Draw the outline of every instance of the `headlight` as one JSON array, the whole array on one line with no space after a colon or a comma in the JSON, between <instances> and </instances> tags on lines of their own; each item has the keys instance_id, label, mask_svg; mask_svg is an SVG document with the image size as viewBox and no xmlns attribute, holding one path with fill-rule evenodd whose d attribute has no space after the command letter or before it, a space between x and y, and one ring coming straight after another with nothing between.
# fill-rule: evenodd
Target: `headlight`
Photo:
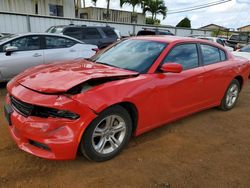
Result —
<instances>
[{"instance_id":1,"label":"headlight","mask_svg":"<svg viewBox=\"0 0 250 188\"><path fill-rule=\"evenodd\" d=\"M60 110L52 108L42 107L40 106L36 106L34 110L32 111L32 115L42 117L47 117L64 118L74 120L79 118L80 116L78 114L65 110Z\"/></svg>"}]
</instances>

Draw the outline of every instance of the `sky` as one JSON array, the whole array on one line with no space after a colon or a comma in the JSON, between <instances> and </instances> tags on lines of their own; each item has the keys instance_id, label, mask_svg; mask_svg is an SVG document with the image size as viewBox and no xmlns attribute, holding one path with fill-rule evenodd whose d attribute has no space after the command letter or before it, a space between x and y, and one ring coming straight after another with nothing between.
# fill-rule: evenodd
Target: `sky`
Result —
<instances>
[{"instance_id":1,"label":"sky","mask_svg":"<svg viewBox=\"0 0 250 188\"><path fill-rule=\"evenodd\" d=\"M181 20L187 16L191 21L192 28L198 28L212 23L223 26L229 28L238 28L245 25L250 25L250 0L232 0L232 1L222 4L194 11L175 14L169 14L163 21L162 16L158 16L158 19L160 19L162 25L170 25L175 26ZM179 9L190 7L217 1L218 0L203 0L205 1L197 0L164 0L167 7L169 11ZM126 5L121 9L120 6L119 0L110 0L111 3L110 8L113 9L132 11L132 6ZM98 0L97 5L95 6L106 8L106 0ZM86 6L94 6L91 0L86 0ZM136 9L137 12L142 12L139 6Z\"/></svg>"}]
</instances>

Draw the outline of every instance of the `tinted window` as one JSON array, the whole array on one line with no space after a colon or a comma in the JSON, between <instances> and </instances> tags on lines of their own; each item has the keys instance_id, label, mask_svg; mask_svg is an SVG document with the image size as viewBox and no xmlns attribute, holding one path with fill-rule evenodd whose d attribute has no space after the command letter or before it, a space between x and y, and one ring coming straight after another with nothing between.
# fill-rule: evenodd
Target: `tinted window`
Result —
<instances>
[{"instance_id":1,"label":"tinted window","mask_svg":"<svg viewBox=\"0 0 250 188\"><path fill-rule=\"evenodd\" d=\"M100 39L101 37L100 33L99 32L96 28L84 28L83 40L84 39Z\"/></svg>"},{"instance_id":2,"label":"tinted window","mask_svg":"<svg viewBox=\"0 0 250 188\"><path fill-rule=\"evenodd\" d=\"M72 40L60 37L48 36L45 37L46 43L46 49L50 49L63 48L68 48L74 45L75 43L76 45L76 42Z\"/></svg>"},{"instance_id":3,"label":"tinted window","mask_svg":"<svg viewBox=\"0 0 250 188\"><path fill-rule=\"evenodd\" d=\"M240 50L240 51L245 52L250 52L250 45L248 45L246 46L241 49Z\"/></svg>"},{"instance_id":4,"label":"tinted window","mask_svg":"<svg viewBox=\"0 0 250 188\"><path fill-rule=\"evenodd\" d=\"M117 43L117 44L102 53L100 53L93 57L91 60L98 63L106 64L112 66L121 68L138 72L143 73L147 72L148 70L159 56L167 44L158 42L143 40L130 39Z\"/></svg>"},{"instance_id":5,"label":"tinted window","mask_svg":"<svg viewBox=\"0 0 250 188\"><path fill-rule=\"evenodd\" d=\"M218 62L220 62L220 53L218 48L208 45L203 45L202 43L201 47L203 55L203 61L204 65L207 65L212 64Z\"/></svg>"},{"instance_id":6,"label":"tinted window","mask_svg":"<svg viewBox=\"0 0 250 188\"><path fill-rule=\"evenodd\" d=\"M29 36L27 37L22 37L14 40L8 43L3 46L3 50L4 50L9 46L14 46L18 48L18 51L25 51L32 50L36 50L40 49L40 38L37 36Z\"/></svg>"},{"instance_id":7,"label":"tinted window","mask_svg":"<svg viewBox=\"0 0 250 188\"><path fill-rule=\"evenodd\" d=\"M198 53L196 44L182 44L184 45L179 45L173 48L171 51L164 60L164 63L172 62L181 64L182 65L184 70L185 70L197 67L199 66Z\"/></svg>"},{"instance_id":8,"label":"tinted window","mask_svg":"<svg viewBox=\"0 0 250 188\"><path fill-rule=\"evenodd\" d=\"M63 34L66 35L67 35L74 38L81 40L82 40L83 36L83 29L81 28L66 28Z\"/></svg>"},{"instance_id":9,"label":"tinted window","mask_svg":"<svg viewBox=\"0 0 250 188\"><path fill-rule=\"evenodd\" d=\"M113 29L109 28L102 28L102 29L106 36L111 37L117 37L117 36Z\"/></svg>"}]
</instances>

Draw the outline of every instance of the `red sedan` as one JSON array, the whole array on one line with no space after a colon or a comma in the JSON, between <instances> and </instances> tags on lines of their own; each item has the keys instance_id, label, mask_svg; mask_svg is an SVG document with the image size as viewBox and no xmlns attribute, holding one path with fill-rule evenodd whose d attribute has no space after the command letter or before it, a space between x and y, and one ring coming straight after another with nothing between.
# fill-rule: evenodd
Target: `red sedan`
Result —
<instances>
[{"instance_id":1,"label":"red sedan","mask_svg":"<svg viewBox=\"0 0 250 188\"><path fill-rule=\"evenodd\" d=\"M167 123L208 108L217 107L225 111L232 109L235 105L242 87L247 83L250 70L250 66L247 60L233 57L230 53L221 46L210 42L197 39L172 37L136 37L121 41L94 56L90 59L40 66L29 69L12 80L7 85L8 93L6 99L5 114L9 124L10 134L22 150L40 157L50 159L74 159L78 150L89 159L96 161L103 161L113 158L124 148L132 135L136 136Z\"/></svg>"}]
</instances>

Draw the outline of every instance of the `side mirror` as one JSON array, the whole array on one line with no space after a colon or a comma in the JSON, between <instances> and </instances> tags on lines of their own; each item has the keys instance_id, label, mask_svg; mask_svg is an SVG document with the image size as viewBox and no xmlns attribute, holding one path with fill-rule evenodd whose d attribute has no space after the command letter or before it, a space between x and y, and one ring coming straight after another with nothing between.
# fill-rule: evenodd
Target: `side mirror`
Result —
<instances>
[{"instance_id":1,"label":"side mirror","mask_svg":"<svg viewBox=\"0 0 250 188\"><path fill-rule=\"evenodd\" d=\"M5 51L7 56L12 55L10 54L18 50L18 47L12 46L10 46L6 48L5 48L4 52Z\"/></svg>"},{"instance_id":2,"label":"side mirror","mask_svg":"<svg viewBox=\"0 0 250 188\"><path fill-rule=\"evenodd\" d=\"M164 72L167 73L167 72L172 73L179 73L183 71L183 66L181 64L170 62L166 62L168 63L164 63L161 67L160 69Z\"/></svg>"}]
</instances>

